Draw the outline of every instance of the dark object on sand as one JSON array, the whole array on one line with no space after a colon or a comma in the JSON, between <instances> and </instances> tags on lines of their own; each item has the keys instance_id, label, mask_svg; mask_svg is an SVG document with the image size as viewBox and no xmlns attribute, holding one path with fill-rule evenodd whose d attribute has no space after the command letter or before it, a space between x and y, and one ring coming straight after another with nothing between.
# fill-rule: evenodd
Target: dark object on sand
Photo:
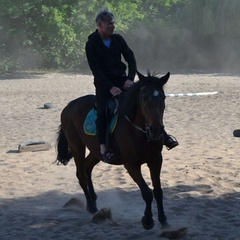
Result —
<instances>
[{"instance_id":1,"label":"dark object on sand","mask_svg":"<svg viewBox=\"0 0 240 240\"><path fill-rule=\"evenodd\" d=\"M237 129L233 131L233 136L236 137L240 137L240 129Z\"/></svg>"},{"instance_id":2,"label":"dark object on sand","mask_svg":"<svg viewBox=\"0 0 240 240\"><path fill-rule=\"evenodd\" d=\"M50 109L54 107L52 103L45 103L44 105L44 109Z\"/></svg>"}]
</instances>

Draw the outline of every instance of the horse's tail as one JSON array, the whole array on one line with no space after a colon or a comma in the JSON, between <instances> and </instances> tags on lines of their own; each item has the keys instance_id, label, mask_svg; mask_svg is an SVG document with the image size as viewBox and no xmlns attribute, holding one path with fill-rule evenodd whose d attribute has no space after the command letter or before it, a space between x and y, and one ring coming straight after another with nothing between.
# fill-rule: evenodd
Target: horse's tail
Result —
<instances>
[{"instance_id":1,"label":"horse's tail","mask_svg":"<svg viewBox=\"0 0 240 240\"><path fill-rule=\"evenodd\" d=\"M61 125L60 124L57 136L57 161L63 164L63 165L67 165L67 164L72 157L71 150L70 152L69 147L67 139L64 133Z\"/></svg>"}]
</instances>

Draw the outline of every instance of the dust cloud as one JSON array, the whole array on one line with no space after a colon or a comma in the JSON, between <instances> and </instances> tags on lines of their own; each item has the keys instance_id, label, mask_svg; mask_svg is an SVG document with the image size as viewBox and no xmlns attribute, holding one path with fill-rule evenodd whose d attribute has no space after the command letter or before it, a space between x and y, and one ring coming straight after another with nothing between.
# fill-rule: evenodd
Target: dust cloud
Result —
<instances>
[{"instance_id":1,"label":"dust cloud","mask_svg":"<svg viewBox=\"0 0 240 240\"><path fill-rule=\"evenodd\" d=\"M137 60L139 70L145 71L150 69L151 70L159 72L163 72L167 71L184 73L193 72L211 72L234 73L239 72L240 49L238 39L228 38L229 37L214 38L211 36L199 36L188 30L183 28L179 28L172 26L159 27L156 22L155 24L141 25L133 29L129 33L124 36L130 46L134 52Z\"/></svg>"}]
</instances>

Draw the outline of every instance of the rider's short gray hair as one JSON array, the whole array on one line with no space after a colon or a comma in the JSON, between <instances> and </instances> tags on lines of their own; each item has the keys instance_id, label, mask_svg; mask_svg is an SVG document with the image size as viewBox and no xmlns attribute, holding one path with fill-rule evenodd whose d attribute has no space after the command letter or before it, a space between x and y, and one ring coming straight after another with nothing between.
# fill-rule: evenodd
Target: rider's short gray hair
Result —
<instances>
[{"instance_id":1,"label":"rider's short gray hair","mask_svg":"<svg viewBox=\"0 0 240 240\"><path fill-rule=\"evenodd\" d=\"M110 19L111 21L114 17L114 16L111 12L110 13L106 7L105 9L101 10L97 15L95 20L97 24L99 21L105 22L105 21Z\"/></svg>"}]
</instances>

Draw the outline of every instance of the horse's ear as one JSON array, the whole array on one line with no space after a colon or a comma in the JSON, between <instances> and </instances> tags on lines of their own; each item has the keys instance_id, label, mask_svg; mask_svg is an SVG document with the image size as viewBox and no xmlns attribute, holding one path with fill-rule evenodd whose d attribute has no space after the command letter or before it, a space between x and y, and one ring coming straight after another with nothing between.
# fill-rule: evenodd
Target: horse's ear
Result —
<instances>
[{"instance_id":1,"label":"horse's ear","mask_svg":"<svg viewBox=\"0 0 240 240\"><path fill-rule=\"evenodd\" d=\"M168 80L170 76L170 72L168 72L168 73L160 78L164 85L165 83L166 85L166 83Z\"/></svg>"},{"instance_id":2,"label":"horse's ear","mask_svg":"<svg viewBox=\"0 0 240 240\"><path fill-rule=\"evenodd\" d=\"M140 73L141 72L136 71L140 81L143 81L145 78L145 76Z\"/></svg>"}]
</instances>

